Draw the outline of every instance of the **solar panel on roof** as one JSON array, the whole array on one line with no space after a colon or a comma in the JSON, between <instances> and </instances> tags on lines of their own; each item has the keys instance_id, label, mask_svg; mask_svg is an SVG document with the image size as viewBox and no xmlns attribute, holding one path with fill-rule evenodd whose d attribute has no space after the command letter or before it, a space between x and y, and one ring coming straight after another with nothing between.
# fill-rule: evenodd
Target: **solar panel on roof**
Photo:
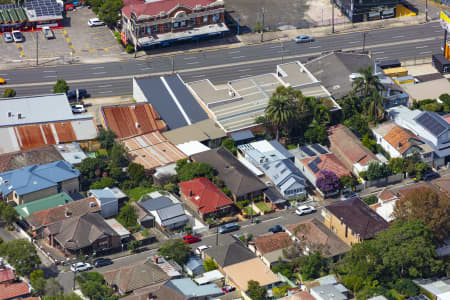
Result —
<instances>
[{"instance_id":1,"label":"solar panel on roof","mask_svg":"<svg viewBox=\"0 0 450 300\"><path fill-rule=\"evenodd\" d=\"M317 166L314 162L315 161L312 161L308 163L308 165L313 172L313 173L317 173L319 170L319 168Z\"/></svg>"},{"instance_id":2,"label":"solar panel on roof","mask_svg":"<svg viewBox=\"0 0 450 300\"><path fill-rule=\"evenodd\" d=\"M321 154L325 154L328 153L321 145L317 144L314 144L310 146L319 153Z\"/></svg>"},{"instance_id":3,"label":"solar panel on roof","mask_svg":"<svg viewBox=\"0 0 450 300\"><path fill-rule=\"evenodd\" d=\"M423 295L417 295L419 296L415 296L411 298L406 299L408 300L430 300L429 298Z\"/></svg>"},{"instance_id":4,"label":"solar panel on roof","mask_svg":"<svg viewBox=\"0 0 450 300\"><path fill-rule=\"evenodd\" d=\"M300 146L301 151L305 153L310 156L315 156L316 154L306 146L302 146L301 148Z\"/></svg>"},{"instance_id":5,"label":"solar panel on roof","mask_svg":"<svg viewBox=\"0 0 450 300\"><path fill-rule=\"evenodd\" d=\"M445 130L445 127L436 120L427 114L425 113L417 119L417 122L433 134L435 135L439 135L441 132Z\"/></svg>"},{"instance_id":6,"label":"solar panel on roof","mask_svg":"<svg viewBox=\"0 0 450 300\"><path fill-rule=\"evenodd\" d=\"M313 160L314 164L318 164L323 161L318 157L315 159L314 158L314 162Z\"/></svg>"}]
</instances>

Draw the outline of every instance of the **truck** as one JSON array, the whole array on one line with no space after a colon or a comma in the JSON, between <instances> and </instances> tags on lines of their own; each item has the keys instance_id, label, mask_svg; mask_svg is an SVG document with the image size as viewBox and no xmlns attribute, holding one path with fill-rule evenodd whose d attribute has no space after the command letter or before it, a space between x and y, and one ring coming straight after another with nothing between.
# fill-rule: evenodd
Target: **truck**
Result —
<instances>
[{"instance_id":1,"label":"truck","mask_svg":"<svg viewBox=\"0 0 450 300\"><path fill-rule=\"evenodd\" d=\"M55 38L55 36L53 32L50 28L50 27L47 26L42 28L43 33L46 39L51 39Z\"/></svg>"}]
</instances>

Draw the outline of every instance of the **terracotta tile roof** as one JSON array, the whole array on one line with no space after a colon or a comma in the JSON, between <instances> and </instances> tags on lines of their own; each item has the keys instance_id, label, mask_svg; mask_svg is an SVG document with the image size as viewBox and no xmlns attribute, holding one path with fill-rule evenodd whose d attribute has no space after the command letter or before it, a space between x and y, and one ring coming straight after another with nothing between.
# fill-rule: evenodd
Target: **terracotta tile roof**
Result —
<instances>
[{"instance_id":1,"label":"terracotta tile roof","mask_svg":"<svg viewBox=\"0 0 450 300\"><path fill-rule=\"evenodd\" d=\"M447 120L447 123L450 123L450 114L447 115L443 117L446 122Z\"/></svg>"},{"instance_id":2,"label":"terracotta tile roof","mask_svg":"<svg viewBox=\"0 0 450 300\"><path fill-rule=\"evenodd\" d=\"M15 278L13 271L10 269L3 269L1 270L0 271L0 283L12 280Z\"/></svg>"},{"instance_id":3,"label":"terracotta tile roof","mask_svg":"<svg viewBox=\"0 0 450 300\"><path fill-rule=\"evenodd\" d=\"M28 166L36 164L41 165L45 164L50 163L64 159L54 146L47 145L49 146L45 146L33 149L27 150L8 153L0 155L0 173L22 168Z\"/></svg>"},{"instance_id":4,"label":"terracotta tile roof","mask_svg":"<svg viewBox=\"0 0 450 300\"><path fill-rule=\"evenodd\" d=\"M26 218L26 220L29 224L35 228L38 228L42 226L47 226L54 223L67 219L66 212L70 212L70 217L75 217L84 215L88 213L95 213L101 211L100 205L94 197L87 198L71 202L67 204L35 212ZM94 202L95 206L91 207L90 202Z\"/></svg>"},{"instance_id":5,"label":"terracotta tile roof","mask_svg":"<svg viewBox=\"0 0 450 300\"><path fill-rule=\"evenodd\" d=\"M298 293L288 296L278 299L280 300L316 300L309 292L305 291L300 291L302 292Z\"/></svg>"},{"instance_id":6,"label":"terracotta tile roof","mask_svg":"<svg viewBox=\"0 0 450 300\"><path fill-rule=\"evenodd\" d=\"M193 9L198 5L204 6L208 6L216 2L215 0L163 0L146 3L140 0L125 0L124 5L122 9L122 13L129 18L132 11L137 17L144 16L153 16L160 15L160 12L163 12L167 14L173 9L181 5L185 7Z\"/></svg>"},{"instance_id":7,"label":"terracotta tile roof","mask_svg":"<svg viewBox=\"0 0 450 300\"><path fill-rule=\"evenodd\" d=\"M398 151L402 154L409 149L409 148L414 145L410 142L410 139L415 139L420 141L420 138L415 135L415 134L408 130L400 127L398 126L394 126L391 131L384 136L384 139L390 144Z\"/></svg>"},{"instance_id":8,"label":"terracotta tile roof","mask_svg":"<svg viewBox=\"0 0 450 300\"><path fill-rule=\"evenodd\" d=\"M377 211L377 209L381 207L381 203L376 203L369 206L369 207L375 211Z\"/></svg>"},{"instance_id":9,"label":"terracotta tile roof","mask_svg":"<svg viewBox=\"0 0 450 300\"><path fill-rule=\"evenodd\" d=\"M329 138L331 146L331 149L338 157L347 162L347 168L350 168L349 164L353 164L358 163L362 166L366 165L373 160L378 161L375 155L368 149L364 147L360 141L356 136L350 129L345 126L340 124L329 129Z\"/></svg>"},{"instance_id":10,"label":"terracotta tile roof","mask_svg":"<svg viewBox=\"0 0 450 300\"><path fill-rule=\"evenodd\" d=\"M103 115L105 120L106 126L110 128L116 135L120 139L134 136L156 131L163 131L167 130L167 126L153 107L149 104L132 104L134 105L116 106L106 106L102 108Z\"/></svg>"},{"instance_id":11,"label":"terracotta tile roof","mask_svg":"<svg viewBox=\"0 0 450 300\"><path fill-rule=\"evenodd\" d=\"M397 197L391 192L391 191L386 188L378 195L378 198L379 200L384 202L393 199Z\"/></svg>"},{"instance_id":12,"label":"terracotta tile roof","mask_svg":"<svg viewBox=\"0 0 450 300\"><path fill-rule=\"evenodd\" d=\"M332 213L335 217L339 219L351 229L353 233L359 234L362 240L372 238L377 233L388 228L389 224L379 215L367 206L362 200L357 197L353 197L353 198L343 201L336 202L325 207L325 209Z\"/></svg>"},{"instance_id":13,"label":"terracotta tile roof","mask_svg":"<svg viewBox=\"0 0 450 300\"><path fill-rule=\"evenodd\" d=\"M328 229L324 224L315 218L311 218L296 224L286 226L286 230L291 234L296 236L301 242L305 243L309 247L310 251L316 251L320 250L325 257L333 257L344 253L350 250L350 247L344 242L335 234Z\"/></svg>"},{"instance_id":14,"label":"terracotta tile roof","mask_svg":"<svg viewBox=\"0 0 450 300\"><path fill-rule=\"evenodd\" d=\"M151 170L161 166L167 165L175 162L181 159L187 158L187 156L171 143L160 133L158 131L126 139L122 140L128 151L131 161L143 165L147 170Z\"/></svg>"},{"instance_id":15,"label":"terracotta tile roof","mask_svg":"<svg viewBox=\"0 0 450 300\"><path fill-rule=\"evenodd\" d=\"M351 173L334 154L330 153L329 154L319 155L321 156L310 157L306 158L302 160L303 165L310 169L311 171L315 176L317 178L319 177L320 171L325 170L331 171L336 174L338 178L344 175L351 175ZM313 171L309 166L308 163L314 160L318 157L322 160L319 164L316 164L319 170L315 174Z\"/></svg>"},{"instance_id":16,"label":"terracotta tile roof","mask_svg":"<svg viewBox=\"0 0 450 300\"><path fill-rule=\"evenodd\" d=\"M22 283L4 283L0 284L0 300L8 299L13 298L17 298L21 296L25 296L29 294L30 290L28 286L25 282L20 282Z\"/></svg>"},{"instance_id":17,"label":"terracotta tile roof","mask_svg":"<svg viewBox=\"0 0 450 300\"><path fill-rule=\"evenodd\" d=\"M233 204L233 201L228 198L225 194L205 177L202 177L179 183L180 188L182 193L194 203L202 214L205 214L217 211L221 208Z\"/></svg>"},{"instance_id":18,"label":"terracotta tile roof","mask_svg":"<svg viewBox=\"0 0 450 300\"><path fill-rule=\"evenodd\" d=\"M254 242L256 247L262 255L263 254L278 250L286 248L294 244L289 235L289 234L285 232L278 232L280 233L270 234L264 235L253 238L253 242Z\"/></svg>"}]
</instances>

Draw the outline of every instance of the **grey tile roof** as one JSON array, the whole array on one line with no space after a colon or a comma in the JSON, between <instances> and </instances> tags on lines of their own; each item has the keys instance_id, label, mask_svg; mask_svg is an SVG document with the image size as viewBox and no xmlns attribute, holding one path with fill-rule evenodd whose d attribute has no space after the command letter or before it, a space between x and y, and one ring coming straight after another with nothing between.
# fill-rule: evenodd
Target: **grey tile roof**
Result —
<instances>
[{"instance_id":1,"label":"grey tile roof","mask_svg":"<svg viewBox=\"0 0 450 300\"><path fill-rule=\"evenodd\" d=\"M167 226L181 222L187 222L188 218L185 212L181 203L177 203L157 210L156 212L158 215L161 221L161 225L166 226Z\"/></svg>"},{"instance_id":2,"label":"grey tile roof","mask_svg":"<svg viewBox=\"0 0 450 300\"><path fill-rule=\"evenodd\" d=\"M263 168L266 175L274 182L277 187L281 189L281 192L284 192L284 190L293 184L298 183L305 186L305 180L303 175L300 171L294 164L293 162L288 159L278 161L270 162L264 165Z\"/></svg>"},{"instance_id":3,"label":"grey tile roof","mask_svg":"<svg viewBox=\"0 0 450 300\"><path fill-rule=\"evenodd\" d=\"M139 205L145 209L149 211L155 211L159 209L173 205L173 204L172 200L167 197L163 196L139 202Z\"/></svg>"},{"instance_id":4,"label":"grey tile roof","mask_svg":"<svg viewBox=\"0 0 450 300\"><path fill-rule=\"evenodd\" d=\"M214 259L219 266L223 268L232 265L255 258L257 256L252 252L239 241L236 241L227 245L223 245L216 247L210 248L206 250L206 254L210 257Z\"/></svg>"}]
</instances>

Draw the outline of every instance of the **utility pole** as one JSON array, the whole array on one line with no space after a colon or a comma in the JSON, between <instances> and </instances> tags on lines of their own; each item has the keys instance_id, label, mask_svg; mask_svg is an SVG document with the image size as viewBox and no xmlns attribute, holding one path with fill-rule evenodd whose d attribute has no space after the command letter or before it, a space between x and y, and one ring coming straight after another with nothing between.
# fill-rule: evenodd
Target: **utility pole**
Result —
<instances>
[{"instance_id":1,"label":"utility pole","mask_svg":"<svg viewBox=\"0 0 450 300\"><path fill-rule=\"evenodd\" d=\"M133 20L134 27L133 29L135 38L134 45L134 58L138 57L137 56L137 43L138 39L137 34L136 22Z\"/></svg>"},{"instance_id":2,"label":"utility pole","mask_svg":"<svg viewBox=\"0 0 450 300\"><path fill-rule=\"evenodd\" d=\"M282 40L280 40L281 46L281 64L285 63L284 62L284 45Z\"/></svg>"},{"instance_id":3,"label":"utility pole","mask_svg":"<svg viewBox=\"0 0 450 300\"><path fill-rule=\"evenodd\" d=\"M176 73L175 72L174 60L174 56L171 56L171 62L172 70L172 74Z\"/></svg>"},{"instance_id":4,"label":"utility pole","mask_svg":"<svg viewBox=\"0 0 450 300\"><path fill-rule=\"evenodd\" d=\"M219 226L216 226L216 246L218 246L219 238Z\"/></svg>"},{"instance_id":5,"label":"utility pole","mask_svg":"<svg viewBox=\"0 0 450 300\"><path fill-rule=\"evenodd\" d=\"M365 50L365 46L366 36L366 32L363 32L363 41L362 52L366 51Z\"/></svg>"},{"instance_id":6,"label":"utility pole","mask_svg":"<svg viewBox=\"0 0 450 300\"><path fill-rule=\"evenodd\" d=\"M330 1L333 3L331 3L332 7L332 33L333 33L335 32L334 27L334 0Z\"/></svg>"},{"instance_id":7,"label":"utility pole","mask_svg":"<svg viewBox=\"0 0 450 300\"><path fill-rule=\"evenodd\" d=\"M36 31L36 66L38 66L38 42L39 38L38 31Z\"/></svg>"},{"instance_id":8,"label":"utility pole","mask_svg":"<svg viewBox=\"0 0 450 300\"><path fill-rule=\"evenodd\" d=\"M426 5L425 9L426 17L426 22L428 22L428 0L426 0Z\"/></svg>"},{"instance_id":9,"label":"utility pole","mask_svg":"<svg viewBox=\"0 0 450 300\"><path fill-rule=\"evenodd\" d=\"M262 7L262 16L261 31L261 42L264 42L264 16L265 10L264 12L264 7Z\"/></svg>"},{"instance_id":10,"label":"utility pole","mask_svg":"<svg viewBox=\"0 0 450 300\"><path fill-rule=\"evenodd\" d=\"M237 35L240 35L240 16L238 16L237 32Z\"/></svg>"}]
</instances>

